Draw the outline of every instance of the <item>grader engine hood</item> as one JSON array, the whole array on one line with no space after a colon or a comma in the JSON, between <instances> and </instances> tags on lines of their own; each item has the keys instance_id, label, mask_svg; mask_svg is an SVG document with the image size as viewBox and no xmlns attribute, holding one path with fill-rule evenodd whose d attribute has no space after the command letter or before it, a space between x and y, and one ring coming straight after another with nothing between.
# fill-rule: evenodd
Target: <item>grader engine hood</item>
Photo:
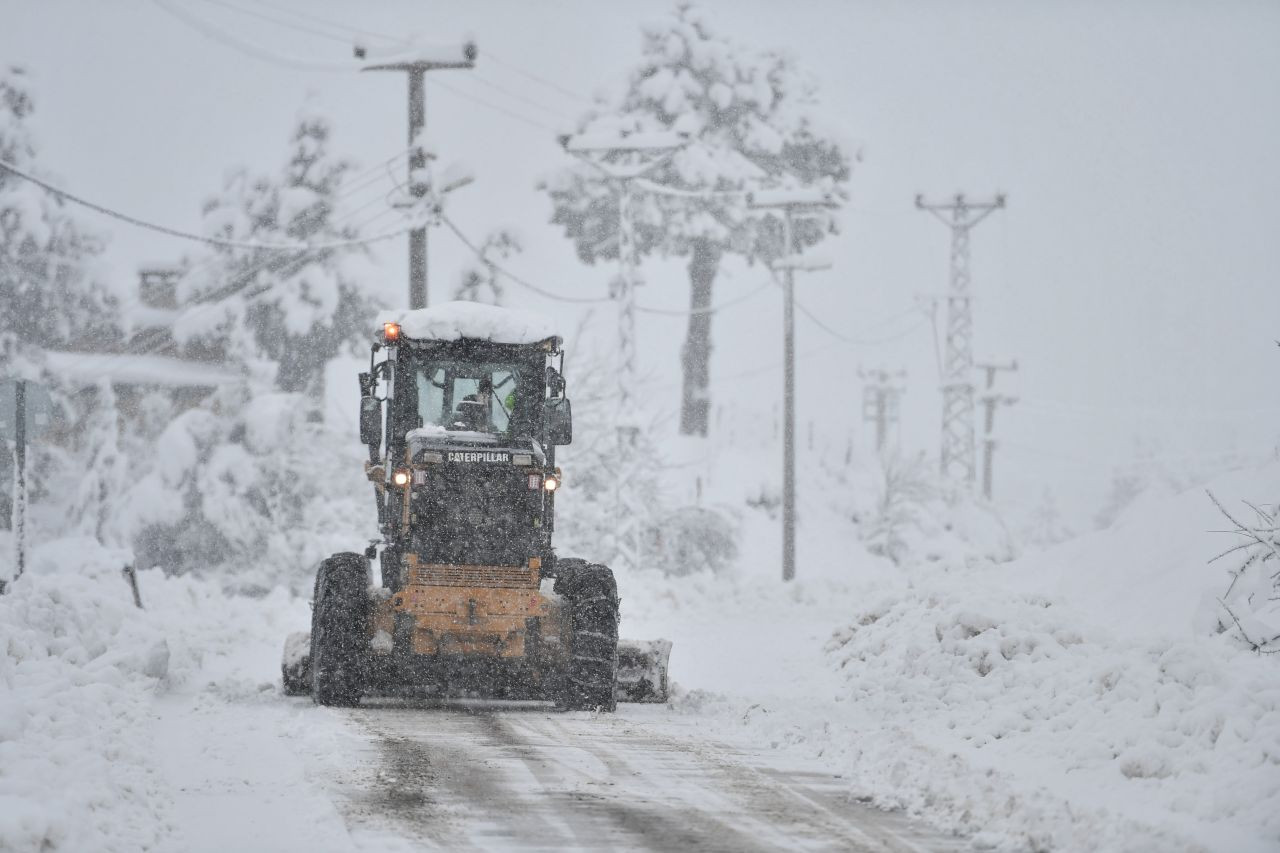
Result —
<instances>
[{"instance_id":1,"label":"grader engine hood","mask_svg":"<svg viewBox=\"0 0 1280 853\"><path fill-rule=\"evenodd\" d=\"M539 545L543 512L543 455L532 441L501 445L482 434L444 434L414 431L407 436L413 481L408 523L411 549L427 564L502 566L525 566L543 551Z\"/></svg>"}]
</instances>

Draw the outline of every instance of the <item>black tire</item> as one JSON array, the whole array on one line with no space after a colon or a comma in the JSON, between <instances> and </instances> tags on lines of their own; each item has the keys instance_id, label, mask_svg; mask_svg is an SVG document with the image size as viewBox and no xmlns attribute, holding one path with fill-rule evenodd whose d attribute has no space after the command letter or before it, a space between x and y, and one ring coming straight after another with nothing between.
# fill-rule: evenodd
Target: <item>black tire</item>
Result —
<instances>
[{"instance_id":1,"label":"black tire","mask_svg":"<svg viewBox=\"0 0 1280 853\"><path fill-rule=\"evenodd\" d=\"M353 706L358 703L363 690L368 659L368 622L370 613L368 563L364 556L353 553L340 553L325 560L318 569L313 602L310 662L313 700L320 705Z\"/></svg>"},{"instance_id":2,"label":"black tire","mask_svg":"<svg viewBox=\"0 0 1280 853\"><path fill-rule=\"evenodd\" d=\"M596 710L612 712L616 709L615 687L618 662L617 650L619 613L619 602L614 575L608 567L579 560L558 560L557 566L558 573L554 589L567 601L571 633L567 666L561 685L559 705L566 710Z\"/></svg>"}]
</instances>

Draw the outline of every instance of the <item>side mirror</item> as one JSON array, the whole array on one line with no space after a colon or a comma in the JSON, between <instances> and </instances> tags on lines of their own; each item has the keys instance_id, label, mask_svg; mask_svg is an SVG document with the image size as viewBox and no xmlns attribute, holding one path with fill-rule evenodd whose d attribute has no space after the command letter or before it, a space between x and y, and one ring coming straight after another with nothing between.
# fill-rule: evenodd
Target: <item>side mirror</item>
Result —
<instances>
[{"instance_id":1,"label":"side mirror","mask_svg":"<svg viewBox=\"0 0 1280 853\"><path fill-rule=\"evenodd\" d=\"M382 435L382 417L381 402L374 396L362 396L359 425L361 443L367 445L375 447L381 445Z\"/></svg>"},{"instance_id":2,"label":"side mirror","mask_svg":"<svg viewBox=\"0 0 1280 853\"><path fill-rule=\"evenodd\" d=\"M571 405L568 397L557 397L546 400L544 406L544 417L547 442L552 445L561 446L570 444L572 440L572 422Z\"/></svg>"}]
</instances>

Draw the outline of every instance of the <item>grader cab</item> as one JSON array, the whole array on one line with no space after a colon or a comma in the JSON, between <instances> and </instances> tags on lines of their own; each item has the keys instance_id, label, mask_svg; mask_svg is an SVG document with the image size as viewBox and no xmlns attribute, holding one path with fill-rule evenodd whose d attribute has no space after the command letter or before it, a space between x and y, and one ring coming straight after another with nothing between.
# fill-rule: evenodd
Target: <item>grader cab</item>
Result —
<instances>
[{"instance_id":1,"label":"grader cab","mask_svg":"<svg viewBox=\"0 0 1280 853\"><path fill-rule=\"evenodd\" d=\"M289 637L282 669L286 693L310 693L320 705L352 705L368 694L549 700L564 708L613 710L617 701L666 702L669 642L618 643L619 600L613 573L605 565L557 555L552 545L556 494L563 479L555 451L572 440L572 414L564 377L562 340L540 317L472 303L451 303L382 317L368 372L361 375L360 434L370 453L365 469L374 489L381 537L362 553L339 553L320 564L315 583L311 631Z\"/></svg>"}]
</instances>

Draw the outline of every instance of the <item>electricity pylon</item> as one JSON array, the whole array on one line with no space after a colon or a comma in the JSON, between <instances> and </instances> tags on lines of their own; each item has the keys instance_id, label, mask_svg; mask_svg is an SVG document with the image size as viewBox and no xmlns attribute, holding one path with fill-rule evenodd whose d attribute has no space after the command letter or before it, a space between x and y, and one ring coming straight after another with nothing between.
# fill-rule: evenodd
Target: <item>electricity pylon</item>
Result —
<instances>
[{"instance_id":1,"label":"electricity pylon","mask_svg":"<svg viewBox=\"0 0 1280 853\"><path fill-rule=\"evenodd\" d=\"M973 326L970 290L970 231L994 211L1005 207L1007 197L998 193L992 201L971 202L958 193L950 202L927 204L921 194L915 198L917 208L928 211L951 230L950 289L947 298L948 305L947 328L942 390L944 394L941 453L941 473L972 488L976 473L974 407L974 388L971 373L973 366Z\"/></svg>"}]
</instances>

